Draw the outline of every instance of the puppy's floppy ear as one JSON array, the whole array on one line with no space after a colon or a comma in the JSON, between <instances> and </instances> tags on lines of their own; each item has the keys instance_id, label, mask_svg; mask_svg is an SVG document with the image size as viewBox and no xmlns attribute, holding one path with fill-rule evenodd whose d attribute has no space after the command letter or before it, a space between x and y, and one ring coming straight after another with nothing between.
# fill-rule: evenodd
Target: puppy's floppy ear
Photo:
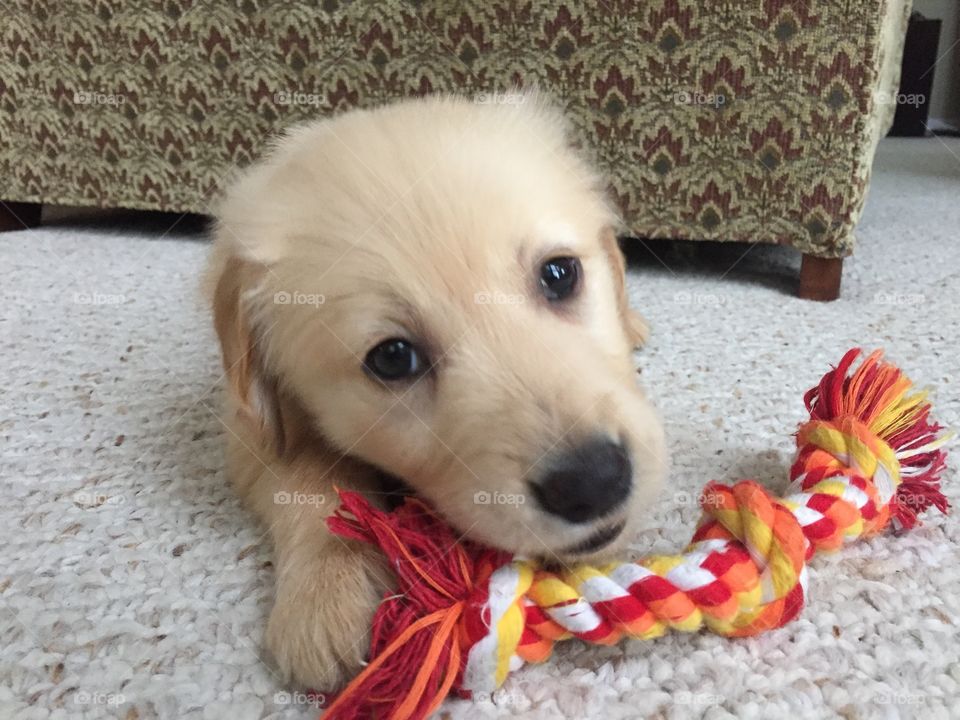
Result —
<instances>
[{"instance_id":1,"label":"puppy's floppy ear","mask_svg":"<svg viewBox=\"0 0 960 720\"><path fill-rule=\"evenodd\" d=\"M230 257L225 262L216 281L213 297L214 325L220 341L227 388L240 419L250 432L259 439L261 447L280 457L296 449L306 437L309 420L299 404L282 389L277 378L264 364L263 328L258 328L252 319L249 300L267 269L250 261Z\"/></svg>"},{"instance_id":2,"label":"puppy's floppy ear","mask_svg":"<svg viewBox=\"0 0 960 720\"><path fill-rule=\"evenodd\" d=\"M631 347L635 348L643 346L649 337L649 328L645 320L636 312L630 308L625 283L625 263L623 254L618 244L616 234L613 227L608 226L602 231L601 240L602 247L612 271L620 318Z\"/></svg>"}]
</instances>

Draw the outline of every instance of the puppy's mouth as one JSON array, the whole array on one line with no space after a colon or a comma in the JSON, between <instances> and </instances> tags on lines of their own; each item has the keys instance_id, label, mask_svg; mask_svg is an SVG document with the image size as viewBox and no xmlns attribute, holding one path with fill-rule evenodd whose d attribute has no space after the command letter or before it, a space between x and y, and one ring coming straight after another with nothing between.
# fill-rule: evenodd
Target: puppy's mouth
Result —
<instances>
[{"instance_id":1,"label":"puppy's mouth","mask_svg":"<svg viewBox=\"0 0 960 720\"><path fill-rule=\"evenodd\" d=\"M599 551L608 546L620 536L626 526L626 518L613 524L599 528L585 539L573 545L560 549L557 554L564 556L584 555ZM391 510L403 503L404 499L417 494L413 488L401 478L383 471L378 471L378 477L381 494L386 497L387 505Z\"/></svg>"},{"instance_id":2,"label":"puppy's mouth","mask_svg":"<svg viewBox=\"0 0 960 720\"><path fill-rule=\"evenodd\" d=\"M627 521L623 520L616 524L602 528L596 531L586 539L575 545L563 549L561 553L568 555L578 555L591 553L600 550L609 545L618 538L625 526Z\"/></svg>"}]
</instances>

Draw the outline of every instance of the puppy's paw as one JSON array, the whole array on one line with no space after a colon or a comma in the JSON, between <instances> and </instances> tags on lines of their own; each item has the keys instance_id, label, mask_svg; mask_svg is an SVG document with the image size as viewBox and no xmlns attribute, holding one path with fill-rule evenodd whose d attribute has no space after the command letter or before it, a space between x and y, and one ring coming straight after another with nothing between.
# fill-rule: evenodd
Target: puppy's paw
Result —
<instances>
[{"instance_id":1,"label":"puppy's paw","mask_svg":"<svg viewBox=\"0 0 960 720\"><path fill-rule=\"evenodd\" d=\"M319 691L332 692L342 687L360 670L368 650L372 618L383 594L394 585L380 558L374 552L353 544L332 540L325 546L322 556L305 563L288 562L284 565L277 580L277 595L268 623L265 641L285 679Z\"/></svg>"}]
</instances>

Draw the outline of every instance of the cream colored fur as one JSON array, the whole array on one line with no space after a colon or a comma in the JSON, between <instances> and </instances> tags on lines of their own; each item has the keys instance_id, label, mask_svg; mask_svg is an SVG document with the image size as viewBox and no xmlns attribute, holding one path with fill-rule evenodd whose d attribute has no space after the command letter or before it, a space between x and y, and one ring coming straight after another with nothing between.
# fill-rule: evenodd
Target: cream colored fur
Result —
<instances>
[{"instance_id":1,"label":"cream colored fur","mask_svg":"<svg viewBox=\"0 0 960 720\"><path fill-rule=\"evenodd\" d=\"M305 685L326 689L340 685L361 665L371 614L390 580L375 553L329 535L323 522L336 505L333 486L362 489L378 500L382 471L395 475L430 502L465 536L512 551L567 563L562 550L591 535L597 524L574 525L542 511L527 493L545 456L591 432L625 439L633 461L635 490L616 516L627 521L626 539L659 485L665 460L660 423L637 384L630 353L646 329L625 303L622 261L615 239L617 217L603 197L600 180L569 146L560 116L533 95L516 105L477 105L461 99L425 99L317 122L294 130L232 188L220 210L210 274L214 308L228 382L230 433L227 470L236 489L268 527L276 550L277 591L266 640L282 671ZM363 369L364 356L379 341L398 336L416 338L434 364L430 372L411 382L383 385ZM544 301L536 282L540 262L556 255L574 255L583 263L583 291L561 308ZM477 502L477 493L525 499L508 505ZM313 501L277 503L277 493L315 497Z\"/></svg>"}]
</instances>

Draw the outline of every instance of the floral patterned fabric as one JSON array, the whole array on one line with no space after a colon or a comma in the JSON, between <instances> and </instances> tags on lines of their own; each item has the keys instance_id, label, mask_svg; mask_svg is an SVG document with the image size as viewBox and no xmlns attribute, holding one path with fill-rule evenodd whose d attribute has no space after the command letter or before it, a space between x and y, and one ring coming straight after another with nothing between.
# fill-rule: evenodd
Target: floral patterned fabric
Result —
<instances>
[{"instance_id":1,"label":"floral patterned fabric","mask_svg":"<svg viewBox=\"0 0 960 720\"><path fill-rule=\"evenodd\" d=\"M755 2L679 0L598 0L354 1L246 0L215 2L124 0L10 0L0 30L0 194L1 200L207 212L233 171L264 153L268 138L291 124L355 107L377 105L400 97L443 91L458 92L481 102L513 102L513 87L536 83L554 97L572 121L580 145L610 179L610 190L632 234L648 237L778 242L828 258L851 252L854 224L864 200L873 150L890 110L875 95L899 63L898 30L909 10L909 0L759 0Z\"/></svg>"}]
</instances>

